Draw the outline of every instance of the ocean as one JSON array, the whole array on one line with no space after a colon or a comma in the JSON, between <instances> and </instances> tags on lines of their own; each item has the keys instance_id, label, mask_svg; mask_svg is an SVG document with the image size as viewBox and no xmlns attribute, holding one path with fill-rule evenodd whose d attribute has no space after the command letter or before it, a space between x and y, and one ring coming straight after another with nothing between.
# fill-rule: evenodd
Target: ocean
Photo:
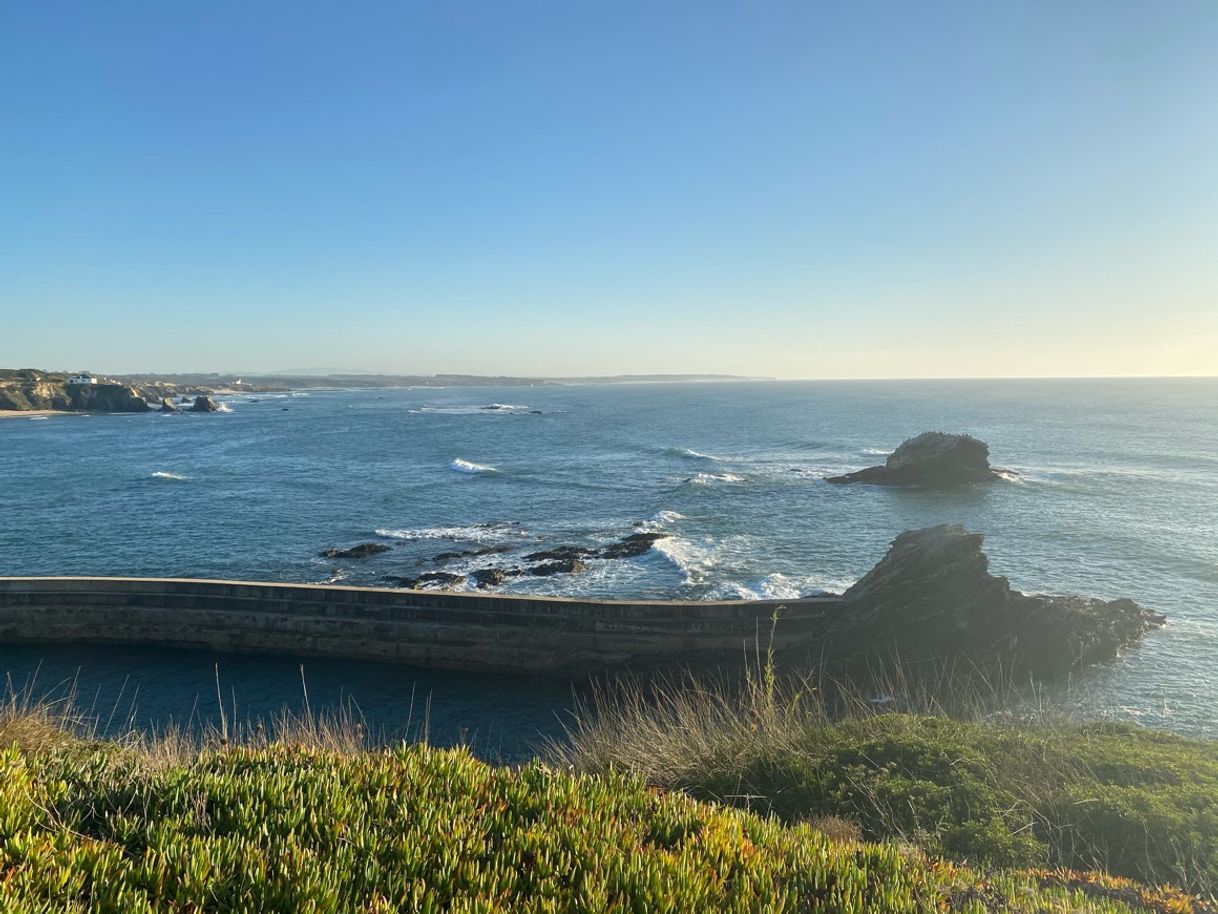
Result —
<instances>
[{"instance_id":1,"label":"ocean","mask_svg":"<svg viewBox=\"0 0 1218 914\"><path fill-rule=\"evenodd\" d=\"M1169 624L1120 659L1076 678L1060 697L1074 711L1218 737L1218 437L1218 379L1117 380L762 382L318 391L221 397L223 413L71 416L0 421L0 574L177 576L365 584L437 570L463 574L550 546L608 544L643 529L671 534L642 557L592 562L583 573L508 579L504 592L651 598L783 598L846 587L869 569L901 531L950 521L984 534L992 569L1023 591L1131 598L1169 615ZM348 662L241 657L106 646L0 646L0 669L17 685L64 689L69 681L100 715L145 725L215 716L217 664L225 702L252 716L302 704L301 663L313 707L351 699L386 733L417 727L425 708L435 741L474 740L486 753L518 758L538 735L556 733L571 704L570 687ZM990 443L992 463L1018 473L1017 480L947 492L826 484L823 477L878 463L904 439L927 429L970 433ZM323 559L322 549L380 542L390 550L364 560Z\"/></svg>"}]
</instances>

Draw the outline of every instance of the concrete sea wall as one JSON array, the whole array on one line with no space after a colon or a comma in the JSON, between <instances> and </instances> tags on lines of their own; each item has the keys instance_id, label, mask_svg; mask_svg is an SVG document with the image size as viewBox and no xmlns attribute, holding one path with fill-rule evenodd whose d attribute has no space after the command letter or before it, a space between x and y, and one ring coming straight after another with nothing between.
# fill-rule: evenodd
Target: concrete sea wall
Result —
<instances>
[{"instance_id":1,"label":"concrete sea wall","mask_svg":"<svg viewBox=\"0 0 1218 914\"><path fill-rule=\"evenodd\" d=\"M787 601L603 601L301 584L181 579L70 577L0 577L0 642L71 642L133 644L390 661L424 667L578 677L597 672L738 664L758 639L769 645L774 612L782 619L774 631L773 647L780 651L810 640L825 617L841 604L835 597Z\"/></svg>"}]
</instances>

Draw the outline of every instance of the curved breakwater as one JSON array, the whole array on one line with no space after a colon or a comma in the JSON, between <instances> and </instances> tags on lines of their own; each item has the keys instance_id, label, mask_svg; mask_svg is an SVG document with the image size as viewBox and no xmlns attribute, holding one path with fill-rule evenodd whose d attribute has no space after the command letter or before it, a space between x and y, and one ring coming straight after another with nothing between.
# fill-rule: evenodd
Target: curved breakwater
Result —
<instances>
[{"instance_id":1,"label":"curved breakwater","mask_svg":"<svg viewBox=\"0 0 1218 914\"><path fill-rule=\"evenodd\" d=\"M106 643L386 661L427 668L572 677L608 670L646 670L669 666L702 667L738 662L759 636L779 650L805 640L838 598L820 597L795 601L616 601L433 592L328 585L186 579L90 577L0 577L0 643L61 642ZM782 623L772 629L771 620L780 609Z\"/></svg>"}]
</instances>

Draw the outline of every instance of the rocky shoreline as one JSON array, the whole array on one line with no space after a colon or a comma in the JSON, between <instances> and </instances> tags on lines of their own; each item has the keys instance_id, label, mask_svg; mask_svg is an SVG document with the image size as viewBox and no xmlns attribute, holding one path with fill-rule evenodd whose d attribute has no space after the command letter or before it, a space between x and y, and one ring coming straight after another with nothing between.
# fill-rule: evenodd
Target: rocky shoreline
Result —
<instances>
[{"instance_id":1,"label":"rocky shoreline","mask_svg":"<svg viewBox=\"0 0 1218 914\"><path fill-rule=\"evenodd\" d=\"M945 661L1051 678L1111 659L1165 621L1165 617L1128 599L1102 600L1074 595L1027 594L1013 589L1006 578L989 574L983 534L967 532L962 526L945 524L899 534L882 560L843 594L817 593L786 602L790 606L810 606L827 599L832 607L820 613L806 635L783 650L783 667L806 669L816 666L845 667L894 661L904 665ZM515 579L584 573L596 562L641 558L670 533L640 530L603 546L566 545L525 552L512 562L502 558L517 547L498 545L440 552L430 560L433 565L459 564L407 574L382 574L381 583L405 591L450 593L495 590ZM350 547L323 549L321 557L357 563L393 552L390 545L367 541ZM709 605L701 601L686 601L689 607ZM522 595L504 595L509 600L529 599ZM461 562L488 560L473 567ZM340 582L343 576L334 574L328 582Z\"/></svg>"},{"instance_id":2,"label":"rocky shoreline","mask_svg":"<svg viewBox=\"0 0 1218 914\"><path fill-rule=\"evenodd\" d=\"M143 413L158 410L164 412L216 412L220 409L211 397L223 391L193 386L184 387L169 383L136 384L117 379L102 379L86 384L71 383L67 374L29 369L0 369L0 417L11 417L84 413ZM264 388L252 386L243 392L259 391ZM182 402L190 403L193 399L193 406L179 406Z\"/></svg>"}]
</instances>

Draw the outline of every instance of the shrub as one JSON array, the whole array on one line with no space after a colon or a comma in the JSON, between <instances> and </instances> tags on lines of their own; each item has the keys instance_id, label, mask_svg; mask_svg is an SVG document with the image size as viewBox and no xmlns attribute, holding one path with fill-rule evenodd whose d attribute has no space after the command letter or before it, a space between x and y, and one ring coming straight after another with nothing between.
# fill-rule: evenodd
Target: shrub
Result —
<instances>
[{"instance_id":1,"label":"shrub","mask_svg":"<svg viewBox=\"0 0 1218 914\"><path fill-rule=\"evenodd\" d=\"M653 785L774 815L789 823L833 816L856 823L866 840L897 839L950 859L993 866L1043 866L1098 869L1152 883L1172 882L1206 894L1218 890L1218 745L1110 722L1081 725L1047 717L1023 722L976 713L968 720L926 713L880 713L865 702L836 696L832 712L814 684L804 681L778 685L761 676L740 684L693 682L627 687L600 693L579 712L564 741L550 744L550 759L586 772L631 771Z\"/></svg>"}]
</instances>

